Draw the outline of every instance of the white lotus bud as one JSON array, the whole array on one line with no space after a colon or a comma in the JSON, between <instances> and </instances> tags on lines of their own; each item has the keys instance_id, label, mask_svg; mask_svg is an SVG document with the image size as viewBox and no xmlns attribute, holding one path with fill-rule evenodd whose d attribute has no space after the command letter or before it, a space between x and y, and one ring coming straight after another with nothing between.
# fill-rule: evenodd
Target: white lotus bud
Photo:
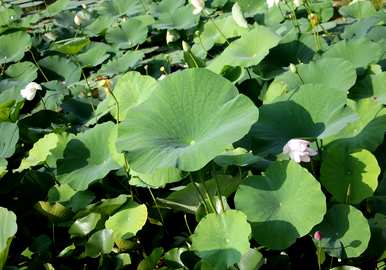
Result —
<instances>
[{"instance_id":1,"label":"white lotus bud","mask_svg":"<svg viewBox=\"0 0 386 270\"><path fill-rule=\"evenodd\" d=\"M75 14L74 19L74 23L79 26L86 21L90 19L90 16L86 13L83 11L79 11Z\"/></svg>"},{"instance_id":2,"label":"white lotus bud","mask_svg":"<svg viewBox=\"0 0 386 270\"><path fill-rule=\"evenodd\" d=\"M234 20L239 26L244 28L248 28L248 24L243 15L241 8L237 2L233 5L232 10L232 16Z\"/></svg>"},{"instance_id":3,"label":"white lotus bud","mask_svg":"<svg viewBox=\"0 0 386 270\"><path fill-rule=\"evenodd\" d=\"M190 2L194 8L193 13L195 15L196 15L202 12L202 11L205 7L205 1L203 0L190 0Z\"/></svg>"},{"instance_id":4,"label":"white lotus bud","mask_svg":"<svg viewBox=\"0 0 386 270\"><path fill-rule=\"evenodd\" d=\"M292 139L287 142L287 143L283 148L283 153L289 155L291 159L298 163L303 162L310 162L310 156L314 156L318 154L319 153L315 150L309 147L310 143L310 142L305 140L299 139Z\"/></svg>"},{"instance_id":5,"label":"white lotus bud","mask_svg":"<svg viewBox=\"0 0 386 270\"><path fill-rule=\"evenodd\" d=\"M289 66L289 70L293 73L297 73L297 69L295 65L291 63Z\"/></svg>"},{"instance_id":6,"label":"white lotus bud","mask_svg":"<svg viewBox=\"0 0 386 270\"><path fill-rule=\"evenodd\" d=\"M184 50L186 52L190 50L191 47L190 46L187 42L183 40L182 43L183 52Z\"/></svg>"},{"instance_id":7,"label":"white lotus bud","mask_svg":"<svg viewBox=\"0 0 386 270\"><path fill-rule=\"evenodd\" d=\"M167 44L178 40L180 37L180 36L177 30L167 30L166 35L166 42Z\"/></svg>"},{"instance_id":8,"label":"white lotus bud","mask_svg":"<svg viewBox=\"0 0 386 270\"><path fill-rule=\"evenodd\" d=\"M21 96L27 100L31 101L32 100L33 100L36 94L37 90L42 90L42 87L38 84L34 82L29 82L20 92Z\"/></svg>"}]
</instances>

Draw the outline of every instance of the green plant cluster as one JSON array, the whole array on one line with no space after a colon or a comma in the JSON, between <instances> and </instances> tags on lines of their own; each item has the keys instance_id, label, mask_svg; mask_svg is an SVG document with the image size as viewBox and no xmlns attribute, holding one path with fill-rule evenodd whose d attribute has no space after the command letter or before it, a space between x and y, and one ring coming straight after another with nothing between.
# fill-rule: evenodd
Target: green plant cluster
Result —
<instances>
[{"instance_id":1,"label":"green plant cluster","mask_svg":"<svg viewBox=\"0 0 386 270\"><path fill-rule=\"evenodd\" d=\"M0 269L108 269L169 270L341 269L384 269L386 265L386 180L384 176L386 143L386 13L382 2L363 0L348 2L325 0L281 1L249 0L102 0L12 1L0 1Z\"/></svg>"}]
</instances>

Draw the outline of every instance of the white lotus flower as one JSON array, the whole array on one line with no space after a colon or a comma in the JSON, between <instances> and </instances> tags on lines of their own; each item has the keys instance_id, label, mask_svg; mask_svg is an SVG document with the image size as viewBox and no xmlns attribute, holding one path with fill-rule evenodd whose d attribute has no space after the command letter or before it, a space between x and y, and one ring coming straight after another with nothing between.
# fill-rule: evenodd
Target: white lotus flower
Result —
<instances>
[{"instance_id":1,"label":"white lotus flower","mask_svg":"<svg viewBox=\"0 0 386 270\"><path fill-rule=\"evenodd\" d=\"M205 0L190 0L190 2L194 8L193 13L195 15L199 14L204 9L205 5Z\"/></svg>"},{"instance_id":2,"label":"white lotus flower","mask_svg":"<svg viewBox=\"0 0 386 270\"><path fill-rule=\"evenodd\" d=\"M283 153L289 155L291 159L298 163L303 162L310 162L310 156L316 156L318 152L315 150L309 147L310 143L310 142L305 140L299 139L292 139L287 142L287 143L283 148Z\"/></svg>"},{"instance_id":3,"label":"white lotus flower","mask_svg":"<svg viewBox=\"0 0 386 270\"><path fill-rule=\"evenodd\" d=\"M84 22L90 19L90 16L86 13L83 11L79 11L75 14L74 19L74 23L78 26L79 26Z\"/></svg>"},{"instance_id":4,"label":"white lotus flower","mask_svg":"<svg viewBox=\"0 0 386 270\"><path fill-rule=\"evenodd\" d=\"M232 16L234 20L239 26L244 28L248 28L248 24L243 15L241 8L237 2L233 5L232 10Z\"/></svg>"},{"instance_id":5,"label":"white lotus flower","mask_svg":"<svg viewBox=\"0 0 386 270\"><path fill-rule=\"evenodd\" d=\"M42 90L42 87L38 84L34 82L29 82L25 87L25 88L20 91L21 96L27 100L31 101L32 100L33 100L36 94L37 90Z\"/></svg>"},{"instance_id":6,"label":"white lotus flower","mask_svg":"<svg viewBox=\"0 0 386 270\"><path fill-rule=\"evenodd\" d=\"M293 0L293 3L295 7L297 7L301 6L302 2L302 0Z\"/></svg>"},{"instance_id":7,"label":"white lotus flower","mask_svg":"<svg viewBox=\"0 0 386 270\"><path fill-rule=\"evenodd\" d=\"M280 0L266 0L266 1L268 8L273 8L271 7L275 6L279 5Z\"/></svg>"}]
</instances>

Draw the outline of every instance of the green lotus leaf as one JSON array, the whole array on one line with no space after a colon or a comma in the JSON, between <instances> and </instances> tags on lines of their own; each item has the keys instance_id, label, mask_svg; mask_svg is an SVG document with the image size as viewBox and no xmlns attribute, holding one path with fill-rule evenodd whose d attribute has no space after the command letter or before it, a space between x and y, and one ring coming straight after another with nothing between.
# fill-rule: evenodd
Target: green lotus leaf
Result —
<instances>
[{"instance_id":1,"label":"green lotus leaf","mask_svg":"<svg viewBox=\"0 0 386 270\"><path fill-rule=\"evenodd\" d=\"M161 247L157 248L155 248L151 253L150 255L146 256L145 257L139 264L137 268L137 270L142 270L155 269L159 263L164 252L164 249Z\"/></svg>"},{"instance_id":2,"label":"green lotus leaf","mask_svg":"<svg viewBox=\"0 0 386 270\"><path fill-rule=\"evenodd\" d=\"M21 12L16 7L15 9L7 8L3 6L1 6L0 9L0 26L3 26L11 24L11 23L20 18Z\"/></svg>"},{"instance_id":3,"label":"green lotus leaf","mask_svg":"<svg viewBox=\"0 0 386 270\"><path fill-rule=\"evenodd\" d=\"M139 51L128 51L122 55L121 55L115 57L107 63L102 65L101 69L98 72L98 74L106 75L108 76L112 76L118 74L123 73L134 67L143 59L144 55L144 53Z\"/></svg>"},{"instance_id":4,"label":"green lotus leaf","mask_svg":"<svg viewBox=\"0 0 386 270\"><path fill-rule=\"evenodd\" d=\"M34 166L41 164L46 161L47 157L51 154L51 150L55 149L59 141L59 137L54 133L49 133L35 143L32 148L29 152L28 157L27 157L22 160L20 165L16 172L20 172L26 169L28 169Z\"/></svg>"},{"instance_id":5,"label":"green lotus leaf","mask_svg":"<svg viewBox=\"0 0 386 270\"><path fill-rule=\"evenodd\" d=\"M342 203L349 203L358 204L364 199L372 196L378 185L378 177L381 172L376 159L369 151L365 150L351 151L346 149L343 145L337 144L333 144L323 152L323 161L321 167L321 176L320 180L322 184L334 197L338 201Z\"/></svg>"},{"instance_id":6,"label":"green lotus leaf","mask_svg":"<svg viewBox=\"0 0 386 270\"><path fill-rule=\"evenodd\" d=\"M261 268L264 264L264 258L263 256L258 250L250 248L249 251L242 256L240 263L238 263L238 268L241 270L257 270Z\"/></svg>"},{"instance_id":7,"label":"green lotus leaf","mask_svg":"<svg viewBox=\"0 0 386 270\"><path fill-rule=\"evenodd\" d=\"M183 178L183 173L179 170L175 168L162 168L164 169L159 169L154 172L155 173L149 174L139 173L132 170L131 169L130 174L132 177L129 184L133 185L142 186L154 188L158 188L163 187L167 184L177 182ZM136 184L133 183L138 183Z\"/></svg>"},{"instance_id":8,"label":"green lotus leaf","mask_svg":"<svg viewBox=\"0 0 386 270\"><path fill-rule=\"evenodd\" d=\"M124 208L113 215L105 222L105 227L113 232L113 237L114 241L119 241L123 239L127 239L135 236L138 231L144 226L147 220L147 207L143 204L140 205L131 200Z\"/></svg>"},{"instance_id":9,"label":"green lotus leaf","mask_svg":"<svg viewBox=\"0 0 386 270\"><path fill-rule=\"evenodd\" d=\"M70 3L72 1L68 0L58 0L53 3L49 5L48 5L46 10L49 16L53 16L61 12L66 9L66 8Z\"/></svg>"},{"instance_id":10,"label":"green lotus leaf","mask_svg":"<svg viewBox=\"0 0 386 270\"><path fill-rule=\"evenodd\" d=\"M7 259L10 246L11 245L12 239L16 233L18 228L16 221L16 216L13 212L8 210L8 209L1 207L0 208L0 269L4 269L3 268Z\"/></svg>"},{"instance_id":11,"label":"green lotus leaf","mask_svg":"<svg viewBox=\"0 0 386 270\"><path fill-rule=\"evenodd\" d=\"M386 129L386 109L375 100L371 98L368 98L357 101L350 101L347 105L358 115L358 119L354 122L350 123L336 135L329 138L325 141L326 144L334 141L345 145L351 149L366 149L370 151L375 151L378 146L383 142L384 136L384 132Z\"/></svg>"},{"instance_id":12,"label":"green lotus leaf","mask_svg":"<svg viewBox=\"0 0 386 270\"><path fill-rule=\"evenodd\" d=\"M5 72L6 75L16 80L27 81L27 82L34 81L37 77L37 67L31 62L25 61L27 62L21 62L10 65Z\"/></svg>"},{"instance_id":13,"label":"green lotus leaf","mask_svg":"<svg viewBox=\"0 0 386 270\"><path fill-rule=\"evenodd\" d=\"M16 32L8 34L4 34L0 36L0 64L3 64L12 62L16 62L22 59L26 50L27 52L31 47L32 43L31 38L26 32L18 31L20 32Z\"/></svg>"},{"instance_id":14,"label":"green lotus leaf","mask_svg":"<svg viewBox=\"0 0 386 270\"><path fill-rule=\"evenodd\" d=\"M210 20L206 22L202 31L199 36L194 38L194 44L192 48L192 53L203 58L205 57L207 52L216 44L224 44L226 41L216 28L216 24L221 30L223 35L228 39L240 36L248 32L249 30L245 28L238 26L234 20L230 14L221 16L214 19L214 23Z\"/></svg>"},{"instance_id":15,"label":"green lotus leaf","mask_svg":"<svg viewBox=\"0 0 386 270\"><path fill-rule=\"evenodd\" d=\"M359 1L357 2L353 2L348 5L344 5L339 9L339 13L346 17L352 17L360 19L366 18L371 16L376 15L377 12L374 6L371 1Z\"/></svg>"},{"instance_id":16,"label":"green lotus leaf","mask_svg":"<svg viewBox=\"0 0 386 270\"><path fill-rule=\"evenodd\" d=\"M331 46L324 54L325 57L340 58L344 59L348 61L356 68L366 68L369 64L376 63L379 61L383 53L382 48L379 44L376 43L363 38L346 41L347 40L343 40Z\"/></svg>"},{"instance_id":17,"label":"green lotus leaf","mask_svg":"<svg viewBox=\"0 0 386 270\"><path fill-rule=\"evenodd\" d=\"M35 205L35 209L42 214L47 217L50 221L51 222L60 222L68 219L72 214L71 210L66 207L62 204L57 202L53 202L53 203L45 201L40 201Z\"/></svg>"},{"instance_id":18,"label":"green lotus leaf","mask_svg":"<svg viewBox=\"0 0 386 270\"><path fill-rule=\"evenodd\" d=\"M323 56L320 60L306 64L300 64L296 65L297 74L290 71L284 73L275 78L274 82L280 81L287 85L287 91L295 90L302 85L311 83L316 84L323 84L327 88L334 88L345 93L355 84L356 78L356 74L355 67L350 62L337 58L324 58Z\"/></svg>"},{"instance_id":19,"label":"green lotus leaf","mask_svg":"<svg viewBox=\"0 0 386 270\"><path fill-rule=\"evenodd\" d=\"M113 249L114 243L112 235L112 231L108 229L104 229L96 232L90 237L85 246L85 255L93 258L97 257L101 255L110 253Z\"/></svg>"},{"instance_id":20,"label":"green lotus leaf","mask_svg":"<svg viewBox=\"0 0 386 270\"><path fill-rule=\"evenodd\" d=\"M294 243L297 239L309 233L314 226L322 221L323 217L326 212L326 199L318 182L309 172L293 161L283 161L273 163L262 176L253 176L249 177L240 185L235 197L235 207L247 215L248 221L252 223L252 234L254 239L260 244L276 250L285 249Z\"/></svg>"},{"instance_id":21,"label":"green lotus leaf","mask_svg":"<svg viewBox=\"0 0 386 270\"><path fill-rule=\"evenodd\" d=\"M60 185L56 184L50 188L48 192L47 197L48 202L52 203L53 202L66 202L70 200L76 193L76 191L66 184Z\"/></svg>"},{"instance_id":22,"label":"green lotus leaf","mask_svg":"<svg viewBox=\"0 0 386 270\"><path fill-rule=\"evenodd\" d=\"M108 29L105 35L106 41L109 43L116 44L119 48L126 49L131 48L138 45L143 43L146 40L148 32L147 26L142 22L136 19L128 19L120 24L112 27Z\"/></svg>"},{"instance_id":23,"label":"green lotus leaf","mask_svg":"<svg viewBox=\"0 0 386 270\"><path fill-rule=\"evenodd\" d=\"M275 99L276 103L266 104L259 108L260 112L259 121L253 126L249 135L249 142L254 152L261 155L276 154L282 152L282 148L291 138L319 138L323 139L336 134L344 128L347 124L356 120L356 116L350 108L346 107L347 98L344 92L318 84L307 84L301 86L297 91L288 93L279 99Z\"/></svg>"},{"instance_id":24,"label":"green lotus leaf","mask_svg":"<svg viewBox=\"0 0 386 270\"><path fill-rule=\"evenodd\" d=\"M112 17L125 15L127 16L131 16L139 13L143 13L144 12L144 8L143 4L141 0L112 0L108 1L101 1L97 9L99 14L104 16L108 16Z\"/></svg>"},{"instance_id":25,"label":"green lotus leaf","mask_svg":"<svg viewBox=\"0 0 386 270\"><path fill-rule=\"evenodd\" d=\"M48 56L38 61L39 65L45 70L46 74L50 79L55 80L63 81L66 83L73 83L79 81L81 75L81 71L80 67L70 60L66 58L55 55L53 56Z\"/></svg>"},{"instance_id":26,"label":"green lotus leaf","mask_svg":"<svg viewBox=\"0 0 386 270\"><path fill-rule=\"evenodd\" d=\"M95 112L95 115L98 119L102 116L110 112L115 119L124 120L128 111L132 108L146 101L150 97L154 90L157 85L157 81L153 78L149 76L142 75L138 72L131 71L119 77L113 90L114 95L119 105L120 110L118 115L116 103L112 95L108 95L98 106Z\"/></svg>"},{"instance_id":27,"label":"green lotus leaf","mask_svg":"<svg viewBox=\"0 0 386 270\"><path fill-rule=\"evenodd\" d=\"M85 48L85 51L80 53L76 55L77 60L80 62L83 67L93 67L98 65L102 63L107 59L109 58L109 54L107 52L111 49L109 48L111 47L104 43L98 42L91 42L90 45Z\"/></svg>"},{"instance_id":28,"label":"green lotus leaf","mask_svg":"<svg viewBox=\"0 0 386 270\"><path fill-rule=\"evenodd\" d=\"M382 72L380 73L366 76L355 85L350 91L349 97L355 99L361 99L371 97L379 103L385 105L386 103L386 90L385 86L386 82L386 72Z\"/></svg>"},{"instance_id":29,"label":"green lotus leaf","mask_svg":"<svg viewBox=\"0 0 386 270\"><path fill-rule=\"evenodd\" d=\"M370 228L367 220L360 211L353 207L348 205L338 204L329 209L322 223L314 228L320 232L321 236L321 240L318 245L331 256L341 258L347 258L358 257L364 252L368 245L370 238Z\"/></svg>"},{"instance_id":30,"label":"green lotus leaf","mask_svg":"<svg viewBox=\"0 0 386 270\"><path fill-rule=\"evenodd\" d=\"M116 152L114 143L117 135L117 130L112 122L106 122L84 132L79 134L68 142L63 153L63 159L59 159L57 162L57 179L62 184L67 184L76 190L83 190L87 189L88 185L98 179L100 179L107 175L112 170L120 169L122 162L122 156Z\"/></svg>"},{"instance_id":31,"label":"green lotus leaf","mask_svg":"<svg viewBox=\"0 0 386 270\"><path fill-rule=\"evenodd\" d=\"M175 29L179 30L188 29L193 27L197 24L199 20L199 16L193 15L193 9L191 5L184 6L185 1L167 0L162 0L156 8L154 14L157 18L157 19L153 26L158 29Z\"/></svg>"},{"instance_id":32,"label":"green lotus leaf","mask_svg":"<svg viewBox=\"0 0 386 270\"><path fill-rule=\"evenodd\" d=\"M118 151L125 151L129 164L134 171L145 173L151 173L160 168L177 168L183 171L197 171L226 149L228 145L242 138L249 130L251 126L258 118L258 110L248 98L239 94L236 88L227 80L205 69L189 69L169 75L161 82L147 101L129 111L125 120L119 126L117 145Z\"/></svg>"},{"instance_id":33,"label":"green lotus leaf","mask_svg":"<svg viewBox=\"0 0 386 270\"><path fill-rule=\"evenodd\" d=\"M13 123L6 122L2 122L0 125L1 134L0 139L0 158L6 158L10 157L14 154L16 145L19 139L19 129L17 124Z\"/></svg>"},{"instance_id":34,"label":"green lotus leaf","mask_svg":"<svg viewBox=\"0 0 386 270\"><path fill-rule=\"evenodd\" d=\"M362 269L352 266L337 266L339 267L335 267L329 270L360 270Z\"/></svg>"},{"instance_id":35,"label":"green lotus leaf","mask_svg":"<svg viewBox=\"0 0 386 270\"><path fill-rule=\"evenodd\" d=\"M1 177L5 175L7 172L7 165L8 163L6 159L2 158L0 158L0 180L1 178Z\"/></svg>"},{"instance_id":36,"label":"green lotus leaf","mask_svg":"<svg viewBox=\"0 0 386 270\"><path fill-rule=\"evenodd\" d=\"M83 48L87 46L90 42L89 38L85 37L74 37L76 38L71 38L58 41L51 44L50 49L50 50L60 52L67 55L74 55L80 52Z\"/></svg>"},{"instance_id":37,"label":"green lotus leaf","mask_svg":"<svg viewBox=\"0 0 386 270\"><path fill-rule=\"evenodd\" d=\"M218 56L211 62L209 64L208 68L216 73L220 73L224 66L228 65L232 66L236 66L247 67L259 64L262 59L268 54L270 49L276 46L280 42L280 37L267 28L262 26L255 26L255 28L241 36L241 38L233 42Z\"/></svg>"},{"instance_id":38,"label":"green lotus leaf","mask_svg":"<svg viewBox=\"0 0 386 270\"><path fill-rule=\"evenodd\" d=\"M217 156L214 160L215 163L223 167L226 167L231 165L242 166L255 165L260 167L261 168L266 168L270 163L270 161L258 156L253 155L252 151L247 151L246 149L239 147L240 148L233 149L225 152L221 155Z\"/></svg>"},{"instance_id":39,"label":"green lotus leaf","mask_svg":"<svg viewBox=\"0 0 386 270\"><path fill-rule=\"evenodd\" d=\"M199 256L213 267L212 269L226 269L236 263L240 262L242 255L248 252L250 247L249 240L251 229L247 221L246 217L242 212L235 210L229 210L221 214L213 213L207 215L200 221L191 237L192 241L192 249L198 252Z\"/></svg>"},{"instance_id":40,"label":"green lotus leaf","mask_svg":"<svg viewBox=\"0 0 386 270\"><path fill-rule=\"evenodd\" d=\"M86 216L78 219L73 223L69 229L69 234L72 236L85 236L89 234L92 230L94 230L97 224L101 218L101 214L97 213L91 213Z\"/></svg>"},{"instance_id":41,"label":"green lotus leaf","mask_svg":"<svg viewBox=\"0 0 386 270\"><path fill-rule=\"evenodd\" d=\"M258 13L259 12L263 12L265 8L265 4L266 2L262 0L237 0L237 2L239 5L244 14L244 16L248 17L252 17Z\"/></svg>"},{"instance_id":42,"label":"green lotus leaf","mask_svg":"<svg viewBox=\"0 0 386 270\"><path fill-rule=\"evenodd\" d=\"M114 17L108 16L98 16L98 17L85 27L85 29L84 29L86 34L92 37L94 36L98 36L106 31L109 27L114 21Z\"/></svg>"}]
</instances>

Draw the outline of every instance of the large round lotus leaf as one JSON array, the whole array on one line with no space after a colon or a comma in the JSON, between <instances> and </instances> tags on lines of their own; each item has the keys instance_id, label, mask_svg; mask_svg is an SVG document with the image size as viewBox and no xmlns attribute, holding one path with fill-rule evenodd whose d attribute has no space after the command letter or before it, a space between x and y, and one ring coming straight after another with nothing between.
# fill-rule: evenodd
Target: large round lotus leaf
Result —
<instances>
[{"instance_id":1,"label":"large round lotus leaf","mask_svg":"<svg viewBox=\"0 0 386 270\"><path fill-rule=\"evenodd\" d=\"M143 0L113 0L109 1L101 1L98 7L97 6L98 12L98 13L102 15L111 17L114 16L119 16L124 15L131 16L140 13L142 13L144 10Z\"/></svg>"},{"instance_id":2,"label":"large round lotus leaf","mask_svg":"<svg viewBox=\"0 0 386 270\"><path fill-rule=\"evenodd\" d=\"M226 269L236 263L240 262L242 255L248 252L250 247L249 240L251 229L247 221L246 217L242 212L235 210L229 210L220 214L212 213L207 215L200 221L191 237L192 241L192 249L198 252L199 256L217 269Z\"/></svg>"},{"instance_id":3,"label":"large round lotus leaf","mask_svg":"<svg viewBox=\"0 0 386 270\"><path fill-rule=\"evenodd\" d=\"M292 138L324 138L334 135L344 128L347 124L356 120L356 116L350 108L346 107L347 98L346 93L341 91L318 84L307 84L301 86L297 91L291 92L270 104L266 104L259 108L260 112L259 121L253 126L249 136L251 146L254 152L263 155L270 154L277 154L282 152L282 147Z\"/></svg>"},{"instance_id":4,"label":"large round lotus leaf","mask_svg":"<svg viewBox=\"0 0 386 270\"><path fill-rule=\"evenodd\" d=\"M3 35L0 36L0 64L12 62L16 62L22 59L24 55L25 51L29 50L32 44L31 37L25 32L20 31L12 33Z\"/></svg>"},{"instance_id":5,"label":"large round lotus leaf","mask_svg":"<svg viewBox=\"0 0 386 270\"><path fill-rule=\"evenodd\" d=\"M144 23L139 20L135 19L130 19L123 22L117 26L114 26L108 29L105 38L108 43L116 44L119 48L126 49L131 48L139 44L143 43L146 39L148 31L147 27Z\"/></svg>"},{"instance_id":6,"label":"large round lotus leaf","mask_svg":"<svg viewBox=\"0 0 386 270\"><path fill-rule=\"evenodd\" d=\"M288 71L276 77L274 82L280 81L287 85L287 90L291 91L296 89L303 84L307 84L311 83L316 84L323 84L327 88L334 88L345 93L355 84L356 78L356 72L354 66L348 61L338 58L323 58L317 61L306 64L298 64L296 67L298 74Z\"/></svg>"},{"instance_id":7,"label":"large round lotus leaf","mask_svg":"<svg viewBox=\"0 0 386 270\"><path fill-rule=\"evenodd\" d=\"M0 138L0 158L6 158L10 157L14 154L16 145L19 139L19 130L18 125L14 123L4 122L0 124L1 135Z\"/></svg>"},{"instance_id":8,"label":"large round lotus leaf","mask_svg":"<svg viewBox=\"0 0 386 270\"><path fill-rule=\"evenodd\" d=\"M382 47L376 43L363 38L359 39L355 39L347 41L343 40L333 45L328 49L324 55L326 57L340 58L344 59L348 61L356 68L366 68L369 64L376 63L380 60L383 52Z\"/></svg>"},{"instance_id":9,"label":"large round lotus leaf","mask_svg":"<svg viewBox=\"0 0 386 270\"><path fill-rule=\"evenodd\" d=\"M13 212L6 209L7 208L0 207L0 254L8 245L8 240L16 234L17 229L16 216Z\"/></svg>"},{"instance_id":10,"label":"large round lotus leaf","mask_svg":"<svg viewBox=\"0 0 386 270\"><path fill-rule=\"evenodd\" d=\"M247 67L259 64L262 59L268 54L270 49L276 46L280 42L280 37L267 28L262 26L255 26L255 28L249 32L241 36L241 38L233 42L217 57L209 64L208 68L216 73L220 73L225 65L234 66Z\"/></svg>"},{"instance_id":11,"label":"large round lotus leaf","mask_svg":"<svg viewBox=\"0 0 386 270\"><path fill-rule=\"evenodd\" d=\"M125 204L125 208L119 211L109 218L105 223L105 228L112 230L113 236L114 241L118 241L123 239L127 239L135 236L138 231L145 225L147 218L147 207L143 204L140 205L132 201L126 205Z\"/></svg>"},{"instance_id":12,"label":"large round lotus leaf","mask_svg":"<svg viewBox=\"0 0 386 270\"><path fill-rule=\"evenodd\" d=\"M327 213L322 223L315 228L316 231L320 231L321 237L320 245L330 256L342 258L359 257L367 247L370 239L370 228L367 220L360 211L353 207L352 206L340 204L341 205L334 205Z\"/></svg>"},{"instance_id":13,"label":"large round lotus leaf","mask_svg":"<svg viewBox=\"0 0 386 270\"><path fill-rule=\"evenodd\" d=\"M76 55L77 60L81 63L83 67L93 67L98 65L102 63L108 58L109 58L109 54L107 53L110 49L110 46L104 43L98 42L94 42L89 45L89 46L85 48L85 51Z\"/></svg>"},{"instance_id":14,"label":"large round lotus leaf","mask_svg":"<svg viewBox=\"0 0 386 270\"><path fill-rule=\"evenodd\" d=\"M273 163L262 176L253 176L249 177L240 185L235 197L235 202L236 208L244 212L252 224L253 238L260 244L273 249L283 249L288 247L296 241L296 239L305 235L317 224L321 222L326 211L326 198L321 190L321 186L309 172L293 161L283 161Z\"/></svg>"},{"instance_id":15,"label":"large round lotus leaf","mask_svg":"<svg viewBox=\"0 0 386 270\"><path fill-rule=\"evenodd\" d=\"M111 170L120 169L122 162L122 156L116 152L115 143L117 133L117 129L112 122L106 122L84 132L79 134L68 142L63 153L63 158L57 161L57 179L62 184L67 184L76 190L83 190L87 189L88 185L94 181L102 178L108 174Z\"/></svg>"},{"instance_id":16,"label":"large round lotus leaf","mask_svg":"<svg viewBox=\"0 0 386 270\"><path fill-rule=\"evenodd\" d=\"M337 144L333 144L323 152L323 161L321 167L321 183L334 197L338 201L344 203L351 203L355 204L359 203L366 198L372 196L378 185L378 177L381 172L376 159L368 150L351 151L347 150L343 145Z\"/></svg>"},{"instance_id":17,"label":"large round lotus leaf","mask_svg":"<svg viewBox=\"0 0 386 270\"><path fill-rule=\"evenodd\" d=\"M13 78L14 79L28 82L30 81L34 81L37 77L37 67L31 62L25 61L27 62L21 62L10 65L5 72L6 75Z\"/></svg>"},{"instance_id":18,"label":"large round lotus leaf","mask_svg":"<svg viewBox=\"0 0 386 270\"><path fill-rule=\"evenodd\" d=\"M365 77L356 84L350 91L349 97L355 99L360 99L364 98L371 97L379 103L385 105L386 103L386 72L382 72L374 75L369 75Z\"/></svg>"},{"instance_id":19,"label":"large round lotus leaf","mask_svg":"<svg viewBox=\"0 0 386 270\"><path fill-rule=\"evenodd\" d=\"M38 61L39 65L44 69L47 76L51 79L56 80L63 81L67 83L71 83L79 81L81 74L81 70L79 66L74 63L70 60L66 58L55 55L53 56L49 56L42 59Z\"/></svg>"},{"instance_id":20,"label":"large round lotus leaf","mask_svg":"<svg viewBox=\"0 0 386 270\"><path fill-rule=\"evenodd\" d=\"M378 146L383 142L386 128L386 109L375 100L371 98L368 98L357 101L350 101L348 104L358 116L358 120L349 124L340 132L324 141L326 144L335 141L345 145L351 149L366 149L370 151L375 151Z\"/></svg>"},{"instance_id":21,"label":"large round lotus leaf","mask_svg":"<svg viewBox=\"0 0 386 270\"><path fill-rule=\"evenodd\" d=\"M160 82L158 86L147 101L129 111L125 120L119 126L117 146L120 151L126 151L129 164L133 170L144 173L151 173L160 168L177 168L183 171L195 171L200 169L215 157L223 152L229 145L243 137L249 130L251 126L258 118L258 110L248 98L239 94L236 88L228 81L220 76L205 69L189 69L172 74Z\"/></svg>"},{"instance_id":22,"label":"large round lotus leaf","mask_svg":"<svg viewBox=\"0 0 386 270\"><path fill-rule=\"evenodd\" d=\"M132 71L120 76L113 90L114 95L118 102L120 111L119 112L119 120L121 121L125 119L128 111L132 108L142 103L148 99L151 95L157 85L157 80L149 76L144 76L137 72ZM112 96L108 95L98 106L95 112L96 117L99 118L104 115L110 112L116 120L118 118L116 102Z\"/></svg>"}]
</instances>

